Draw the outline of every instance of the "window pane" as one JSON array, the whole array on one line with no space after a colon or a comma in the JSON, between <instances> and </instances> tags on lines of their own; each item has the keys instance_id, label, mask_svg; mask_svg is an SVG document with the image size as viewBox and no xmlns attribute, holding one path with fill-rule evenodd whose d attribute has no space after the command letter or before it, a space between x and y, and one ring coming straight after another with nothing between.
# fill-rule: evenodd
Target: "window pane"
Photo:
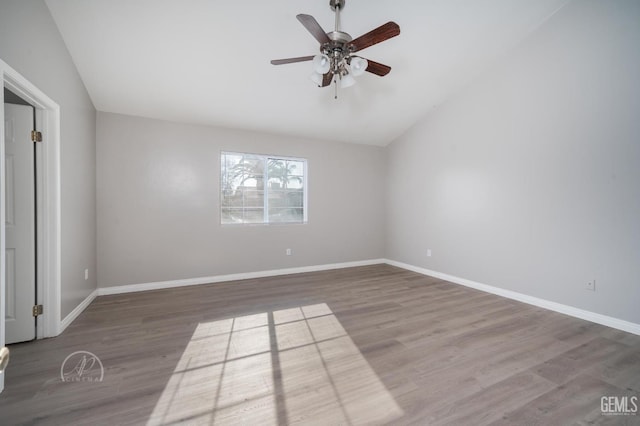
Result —
<instances>
[{"instance_id":1,"label":"window pane","mask_svg":"<svg viewBox=\"0 0 640 426\"><path fill-rule=\"evenodd\" d=\"M248 208L244 210L244 223L264 223L264 208Z\"/></svg>"},{"instance_id":2,"label":"window pane","mask_svg":"<svg viewBox=\"0 0 640 426\"><path fill-rule=\"evenodd\" d=\"M224 224L228 224L243 223L243 209L233 209L223 208L221 211L221 222Z\"/></svg>"},{"instance_id":3,"label":"window pane","mask_svg":"<svg viewBox=\"0 0 640 426\"><path fill-rule=\"evenodd\" d=\"M270 175L269 177L269 181L268 185L269 189L277 190L282 188L282 184L280 179L276 177L274 177Z\"/></svg>"},{"instance_id":4,"label":"window pane","mask_svg":"<svg viewBox=\"0 0 640 426\"><path fill-rule=\"evenodd\" d=\"M270 189L268 198L269 200L269 207L275 207L273 208L282 207L286 207L286 203L285 196L286 192L282 190L271 190Z\"/></svg>"},{"instance_id":5,"label":"window pane","mask_svg":"<svg viewBox=\"0 0 640 426\"><path fill-rule=\"evenodd\" d=\"M268 163L268 169L269 181L272 188L287 188L293 185L296 187L302 187L304 169L303 162L299 161L284 160L273 158L269 158Z\"/></svg>"},{"instance_id":6,"label":"window pane","mask_svg":"<svg viewBox=\"0 0 640 426\"><path fill-rule=\"evenodd\" d=\"M221 157L221 189L223 196L231 196L241 181L241 176L236 176L232 171L234 166L238 164L242 160L242 155L232 154L223 154Z\"/></svg>"},{"instance_id":7,"label":"window pane","mask_svg":"<svg viewBox=\"0 0 640 426\"><path fill-rule=\"evenodd\" d=\"M304 163L301 161L296 161L290 160L287 162L289 166L287 166L290 171L290 175L295 176L303 176L304 174Z\"/></svg>"},{"instance_id":8,"label":"window pane","mask_svg":"<svg viewBox=\"0 0 640 426\"><path fill-rule=\"evenodd\" d=\"M296 190L295 189L287 191L286 196L287 206L292 207L303 208L304 196L302 189Z\"/></svg>"},{"instance_id":9,"label":"window pane","mask_svg":"<svg viewBox=\"0 0 640 426\"><path fill-rule=\"evenodd\" d=\"M304 221L303 212L303 208L269 208L269 221L275 223L301 223Z\"/></svg>"},{"instance_id":10,"label":"window pane","mask_svg":"<svg viewBox=\"0 0 640 426\"><path fill-rule=\"evenodd\" d=\"M264 191L260 190L248 189L243 189L242 193L243 197L244 207L264 207Z\"/></svg>"},{"instance_id":11,"label":"window pane","mask_svg":"<svg viewBox=\"0 0 640 426\"><path fill-rule=\"evenodd\" d=\"M294 176L289 178L289 181L287 187L289 189L297 189L302 190L302 189L304 185L304 181L302 177L296 177Z\"/></svg>"}]
</instances>

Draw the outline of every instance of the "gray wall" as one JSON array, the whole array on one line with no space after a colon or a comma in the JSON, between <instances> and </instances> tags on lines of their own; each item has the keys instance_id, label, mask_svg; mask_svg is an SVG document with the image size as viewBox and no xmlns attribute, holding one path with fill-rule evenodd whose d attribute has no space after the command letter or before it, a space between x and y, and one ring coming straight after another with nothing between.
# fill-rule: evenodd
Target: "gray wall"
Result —
<instances>
[{"instance_id":1,"label":"gray wall","mask_svg":"<svg viewBox=\"0 0 640 426\"><path fill-rule=\"evenodd\" d=\"M640 2L634 0L580 1L571 2L503 61L388 147L388 178L387 258L634 322L640 323L640 92ZM585 291L585 283L596 278L597 292ZM433 257L426 257L427 248L433 249Z\"/></svg>"},{"instance_id":2,"label":"gray wall","mask_svg":"<svg viewBox=\"0 0 640 426\"><path fill-rule=\"evenodd\" d=\"M384 184L386 179L384 148L318 141L209 127L180 124L108 113L98 112L97 128L98 248L98 283L103 287L333 263L381 258L384 253ZM308 158L308 225L220 226L219 210L220 154L224 150ZM285 248L292 248L293 256L285 256Z\"/></svg>"},{"instance_id":3,"label":"gray wall","mask_svg":"<svg viewBox=\"0 0 640 426\"><path fill-rule=\"evenodd\" d=\"M0 5L0 57L61 106L61 222L62 302L61 313L62 319L96 288L96 204L95 169L95 110L47 7L43 0L1 0ZM89 281L84 280L84 268L90 269Z\"/></svg>"}]
</instances>

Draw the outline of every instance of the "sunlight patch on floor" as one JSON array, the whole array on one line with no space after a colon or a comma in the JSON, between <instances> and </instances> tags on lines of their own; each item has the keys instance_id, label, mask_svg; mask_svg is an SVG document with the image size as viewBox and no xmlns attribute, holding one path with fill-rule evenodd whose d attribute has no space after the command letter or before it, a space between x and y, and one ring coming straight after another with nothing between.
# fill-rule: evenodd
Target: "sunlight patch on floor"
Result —
<instances>
[{"instance_id":1,"label":"sunlight patch on floor","mask_svg":"<svg viewBox=\"0 0 640 426\"><path fill-rule=\"evenodd\" d=\"M163 425L182 421L191 424L270 424L318 422L328 424L371 424L388 422L402 415L402 411L332 312L325 303L199 324L171 376L148 422L149 425Z\"/></svg>"}]
</instances>

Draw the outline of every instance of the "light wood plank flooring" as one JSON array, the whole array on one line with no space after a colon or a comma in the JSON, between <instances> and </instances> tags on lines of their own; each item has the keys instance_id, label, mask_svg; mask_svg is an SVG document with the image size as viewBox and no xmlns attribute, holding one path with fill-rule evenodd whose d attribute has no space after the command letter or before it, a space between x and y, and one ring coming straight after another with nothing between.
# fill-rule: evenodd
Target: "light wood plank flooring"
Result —
<instances>
[{"instance_id":1,"label":"light wood plank flooring","mask_svg":"<svg viewBox=\"0 0 640 426\"><path fill-rule=\"evenodd\" d=\"M466 425L497 424L640 424L640 416L608 416L601 414L601 396L640 396L640 337L393 267L373 266L137 293L98 297L60 337L11 346L12 360L6 374L6 389L0 396L0 424L265 424L443 424ZM63 382L60 377L63 360L74 351L88 351L98 356L104 367L104 380ZM81 377L87 378L99 370L88 361Z\"/></svg>"}]
</instances>

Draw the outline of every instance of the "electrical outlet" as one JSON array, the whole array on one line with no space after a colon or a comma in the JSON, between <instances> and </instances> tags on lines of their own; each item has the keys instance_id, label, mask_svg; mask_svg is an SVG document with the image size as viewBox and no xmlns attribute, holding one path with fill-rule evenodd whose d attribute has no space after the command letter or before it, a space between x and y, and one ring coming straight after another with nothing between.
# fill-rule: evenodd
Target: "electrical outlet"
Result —
<instances>
[{"instance_id":1,"label":"electrical outlet","mask_svg":"<svg viewBox=\"0 0 640 426\"><path fill-rule=\"evenodd\" d=\"M594 280L590 280L592 281L587 282L586 287L585 287L587 290L594 291L596 290L596 281Z\"/></svg>"},{"instance_id":2,"label":"electrical outlet","mask_svg":"<svg viewBox=\"0 0 640 426\"><path fill-rule=\"evenodd\" d=\"M86 269L85 268L84 275L85 280L88 280L89 276L89 271L90 270Z\"/></svg>"},{"instance_id":3,"label":"electrical outlet","mask_svg":"<svg viewBox=\"0 0 640 426\"><path fill-rule=\"evenodd\" d=\"M431 257L432 255L432 251L431 249L427 249L427 257Z\"/></svg>"},{"instance_id":4,"label":"electrical outlet","mask_svg":"<svg viewBox=\"0 0 640 426\"><path fill-rule=\"evenodd\" d=\"M291 256L292 254L292 250L289 248L286 249L286 254L287 256Z\"/></svg>"}]
</instances>

